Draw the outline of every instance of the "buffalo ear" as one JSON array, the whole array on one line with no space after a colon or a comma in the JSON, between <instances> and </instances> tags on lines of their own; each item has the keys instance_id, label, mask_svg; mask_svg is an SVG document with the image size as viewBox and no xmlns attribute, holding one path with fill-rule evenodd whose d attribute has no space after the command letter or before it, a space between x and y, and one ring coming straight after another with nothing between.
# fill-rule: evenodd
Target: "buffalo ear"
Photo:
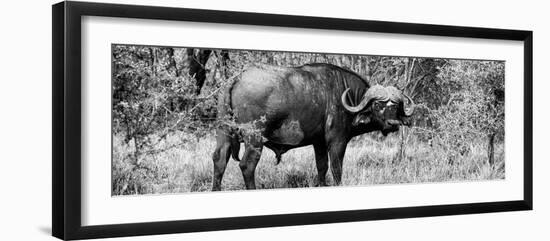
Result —
<instances>
[{"instance_id":1,"label":"buffalo ear","mask_svg":"<svg viewBox=\"0 0 550 241\"><path fill-rule=\"evenodd\" d=\"M371 122L371 118L367 115L363 114L359 114L354 118L353 123L353 125L356 126L362 124L367 124Z\"/></svg>"},{"instance_id":2,"label":"buffalo ear","mask_svg":"<svg viewBox=\"0 0 550 241\"><path fill-rule=\"evenodd\" d=\"M401 119L403 125L410 127L412 123L412 118L410 117L403 116L399 119Z\"/></svg>"}]
</instances>

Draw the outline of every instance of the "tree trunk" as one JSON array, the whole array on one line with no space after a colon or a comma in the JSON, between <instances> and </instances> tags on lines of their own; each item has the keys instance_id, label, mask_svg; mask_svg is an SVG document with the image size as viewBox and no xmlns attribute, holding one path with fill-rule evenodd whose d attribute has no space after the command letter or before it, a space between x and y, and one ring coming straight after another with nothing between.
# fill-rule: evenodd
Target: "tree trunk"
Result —
<instances>
[{"instance_id":1,"label":"tree trunk","mask_svg":"<svg viewBox=\"0 0 550 241\"><path fill-rule=\"evenodd\" d=\"M401 162L404 161L405 155L405 142L406 136L405 132L406 132L405 126L402 126L401 128L400 148L399 146L398 157L397 159Z\"/></svg>"},{"instance_id":2,"label":"tree trunk","mask_svg":"<svg viewBox=\"0 0 550 241\"><path fill-rule=\"evenodd\" d=\"M206 72L205 65L209 58L212 51L207 49L205 50L198 50L198 54L195 54L195 49L189 47L186 51L187 58L186 59L186 64L185 64L188 68L188 74L196 80L196 87L195 91L196 95L199 95L204 84L206 77Z\"/></svg>"},{"instance_id":3,"label":"tree trunk","mask_svg":"<svg viewBox=\"0 0 550 241\"><path fill-rule=\"evenodd\" d=\"M415 62L415 58L407 58L407 62L405 64L405 87L411 79L411 76L413 72ZM407 127L405 126L401 126L401 137L398 158L399 161L403 161L405 154L405 143ZM405 92L405 90L402 91Z\"/></svg>"},{"instance_id":4,"label":"tree trunk","mask_svg":"<svg viewBox=\"0 0 550 241\"><path fill-rule=\"evenodd\" d=\"M154 48L149 48L150 56L150 65L152 76L155 77L157 72L156 66L157 68L157 62L156 53Z\"/></svg>"},{"instance_id":5,"label":"tree trunk","mask_svg":"<svg viewBox=\"0 0 550 241\"><path fill-rule=\"evenodd\" d=\"M223 76L226 80L230 77L229 68L229 63L230 59L229 52L226 50L221 50L220 54L221 56L221 65L220 67L222 71Z\"/></svg>"},{"instance_id":6,"label":"tree trunk","mask_svg":"<svg viewBox=\"0 0 550 241\"><path fill-rule=\"evenodd\" d=\"M488 140L488 150L487 148L488 162L491 167L492 166L494 165L494 145L495 135L496 135L494 132L490 134Z\"/></svg>"},{"instance_id":7,"label":"tree trunk","mask_svg":"<svg viewBox=\"0 0 550 241\"><path fill-rule=\"evenodd\" d=\"M167 48L167 52L168 56L170 62L169 63L168 70L173 70L174 72L176 77L179 77L181 74L179 69L178 68L177 64L175 60L174 53L174 48Z\"/></svg>"}]
</instances>

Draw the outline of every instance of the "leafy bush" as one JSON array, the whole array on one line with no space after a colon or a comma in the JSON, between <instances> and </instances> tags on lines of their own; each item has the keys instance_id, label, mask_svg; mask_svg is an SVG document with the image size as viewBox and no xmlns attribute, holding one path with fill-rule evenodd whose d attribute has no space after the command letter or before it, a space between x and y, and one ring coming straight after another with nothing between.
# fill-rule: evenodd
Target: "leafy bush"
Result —
<instances>
[{"instance_id":1,"label":"leafy bush","mask_svg":"<svg viewBox=\"0 0 550 241\"><path fill-rule=\"evenodd\" d=\"M439 77L440 85L447 86L446 92L448 96L440 107L432 111L435 122L435 131L444 146L454 155L462 155L471 149L470 144L486 137L489 142L496 137L503 139L504 133L504 63L492 61L464 61L450 60L449 64L440 69Z\"/></svg>"}]
</instances>

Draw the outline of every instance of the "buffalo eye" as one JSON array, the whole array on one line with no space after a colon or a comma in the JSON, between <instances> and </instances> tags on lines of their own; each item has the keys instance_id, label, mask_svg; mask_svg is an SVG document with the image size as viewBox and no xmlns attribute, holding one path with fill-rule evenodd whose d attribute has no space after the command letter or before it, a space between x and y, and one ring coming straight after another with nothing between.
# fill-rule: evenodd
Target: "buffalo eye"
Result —
<instances>
[{"instance_id":1,"label":"buffalo eye","mask_svg":"<svg viewBox=\"0 0 550 241\"><path fill-rule=\"evenodd\" d=\"M373 109L377 111L381 109L381 104L380 103L376 101L376 102L373 103Z\"/></svg>"}]
</instances>

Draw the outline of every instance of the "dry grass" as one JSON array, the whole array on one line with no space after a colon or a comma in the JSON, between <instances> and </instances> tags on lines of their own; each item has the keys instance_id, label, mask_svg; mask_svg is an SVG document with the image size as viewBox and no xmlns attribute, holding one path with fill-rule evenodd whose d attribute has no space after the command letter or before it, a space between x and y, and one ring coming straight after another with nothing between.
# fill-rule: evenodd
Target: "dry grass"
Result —
<instances>
[{"instance_id":1,"label":"dry grass","mask_svg":"<svg viewBox=\"0 0 550 241\"><path fill-rule=\"evenodd\" d=\"M486 148L485 143L475 143L470 145L470 151L463 155L453 156L438 145L430 146L411 137L407 142L403 160L397 160L399 137L396 133L383 138L372 135L365 135L350 142L346 152L342 185L365 185L480 180L504 179L504 146L501 142L495 146L495 164L492 166L487 163ZM192 141L183 146L145 157L140 163L140 168L136 168L127 157L133 150L133 146L124 144L119 137L115 135L113 146L113 174L112 194L178 193L210 191L211 185L212 162L211 155L215 147L215 138L211 136ZM292 150L283 155L283 159L278 166L273 152L265 148L256 171L256 186L261 189L282 188L313 187L317 185L317 171L315 165L313 149L311 146ZM227 167L222 184L222 190L239 190L244 189L243 179L237 162L231 159ZM159 150L185 139L184 134L177 134L169 137L158 145ZM330 170L326 181L332 183Z\"/></svg>"}]
</instances>

